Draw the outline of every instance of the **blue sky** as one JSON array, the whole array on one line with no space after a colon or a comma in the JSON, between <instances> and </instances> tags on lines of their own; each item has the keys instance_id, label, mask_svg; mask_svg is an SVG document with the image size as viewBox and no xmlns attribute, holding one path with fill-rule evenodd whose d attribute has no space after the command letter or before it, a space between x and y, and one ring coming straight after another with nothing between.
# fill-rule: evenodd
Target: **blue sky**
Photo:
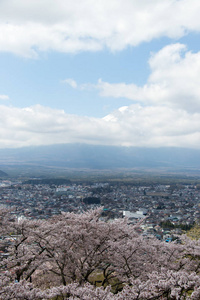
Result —
<instances>
[{"instance_id":1,"label":"blue sky","mask_svg":"<svg viewBox=\"0 0 200 300\"><path fill-rule=\"evenodd\" d=\"M123 0L97 1L91 0L75 1L67 0L8 0L1 0L0 6L0 148L67 143L84 143L104 145L155 147L179 147L200 148L200 18L200 3L196 0Z\"/></svg>"},{"instance_id":2,"label":"blue sky","mask_svg":"<svg viewBox=\"0 0 200 300\"><path fill-rule=\"evenodd\" d=\"M9 90L10 103L16 102L18 107L25 107L38 103L52 107L62 109L69 113L88 116L103 117L105 113L125 105L130 105L132 101L124 98L120 99L115 99L111 97L105 99L99 96L97 91L78 91L63 83L66 78L72 78L80 84L89 83L96 84L99 79L113 83L118 83L123 82L130 83L134 82L135 84L142 85L146 82L149 72L148 60L151 52L160 50L166 43L166 39L161 38L150 43L145 43L134 48L130 47L121 51L112 52L108 50L99 51L94 53L84 51L77 54L53 53L40 53L40 57L34 60L21 57L8 53L2 53L0 56L0 64L2 68L0 72L1 76L1 90L4 94Z\"/></svg>"}]
</instances>

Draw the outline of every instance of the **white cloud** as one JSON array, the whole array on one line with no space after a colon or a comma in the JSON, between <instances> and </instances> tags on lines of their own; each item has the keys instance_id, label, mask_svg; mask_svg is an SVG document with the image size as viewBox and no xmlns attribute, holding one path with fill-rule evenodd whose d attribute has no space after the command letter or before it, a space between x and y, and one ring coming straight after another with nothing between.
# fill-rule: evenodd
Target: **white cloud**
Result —
<instances>
[{"instance_id":1,"label":"white cloud","mask_svg":"<svg viewBox=\"0 0 200 300\"><path fill-rule=\"evenodd\" d=\"M200 52L194 53L187 51L186 46L181 44L173 44L165 47L158 52L152 55L149 61L151 72L147 82L144 86L138 86L134 84L127 84L123 83L111 84L100 80L96 86L99 89L102 96L111 97L122 97L137 101L147 105L163 105L169 107L180 108L190 112L200 111Z\"/></svg>"},{"instance_id":2,"label":"white cloud","mask_svg":"<svg viewBox=\"0 0 200 300\"><path fill-rule=\"evenodd\" d=\"M9 100L9 96L7 95L0 95L0 100Z\"/></svg>"},{"instance_id":3,"label":"white cloud","mask_svg":"<svg viewBox=\"0 0 200 300\"><path fill-rule=\"evenodd\" d=\"M151 73L146 84L140 87L134 84L127 85L126 83L115 84L106 83L101 80L95 85L85 84L78 85L74 79L70 78L63 81L68 84L73 88L84 89L99 89L103 96L125 97L139 102L130 106L124 106L113 112L103 118L90 118L67 114L63 111L41 106L39 105L22 109L11 107L1 106L0 113L0 134L0 147L9 147L63 143L74 143L74 142L94 144L153 147L161 147L166 146L200 148L200 57L200 53L193 53L187 50L185 46L181 44L173 44L163 48L157 53L153 53L149 61Z\"/></svg>"},{"instance_id":4,"label":"white cloud","mask_svg":"<svg viewBox=\"0 0 200 300\"><path fill-rule=\"evenodd\" d=\"M133 105L129 107L123 107L107 116L103 118L92 118L66 114L63 110L58 110L38 105L32 107L28 107L23 109L1 105L0 108L0 148L11 147L18 147L34 145L43 145L63 143L75 143L75 142L92 144L113 145L155 147L170 146L200 148L200 113L187 113L185 110L162 107L143 107L139 105Z\"/></svg>"},{"instance_id":5,"label":"white cloud","mask_svg":"<svg viewBox=\"0 0 200 300\"><path fill-rule=\"evenodd\" d=\"M103 0L99 1L91 0L56 0L58 1L50 0L0 0L0 51L5 51L28 57L37 57L39 51L57 51L62 52L95 51L100 50L106 47L112 51L124 49L125 47L138 45L142 42L165 36L172 38L178 38L190 31L200 32L200 5L199 0L167 0L163 1L157 0Z\"/></svg>"},{"instance_id":6,"label":"white cloud","mask_svg":"<svg viewBox=\"0 0 200 300\"><path fill-rule=\"evenodd\" d=\"M71 88L76 89L78 89L82 91L85 90L89 91L99 89L99 85L88 83L78 84L75 80L71 78L67 78L67 79L61 81L64 83L68 84ZM101 81L102 80L99 80L99 84Z\"/></svg>"},{"instance_id":7,"label":"white cloud","mask_svg":"<svg viewBox=\"0 0 200 300\"><path fill-rule=\"evenodd\" d=\"M63 82L68 84L70 86L75 89L78 88L77 82L73 79L72 78L68 78L68 79L63 80Z\"/></svg>"}]
</instances>

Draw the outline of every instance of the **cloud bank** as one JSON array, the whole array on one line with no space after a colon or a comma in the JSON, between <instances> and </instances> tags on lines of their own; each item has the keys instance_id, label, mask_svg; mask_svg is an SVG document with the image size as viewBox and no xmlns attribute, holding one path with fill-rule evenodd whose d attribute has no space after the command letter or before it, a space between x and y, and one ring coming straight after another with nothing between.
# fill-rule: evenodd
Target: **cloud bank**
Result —
<instances>
[{"instance_id":1,"label":"cloud bank","mask_svg":"<svg viewBox=\"0 0 200 300\"><path fill-rule=\"evenodd\" d=\"M91 0L85 0L81 1L77 0L28 0L0 0L0 51L13 53L22 56L32 58L36 58L40 52L49 51L55 51L69 53L74 53L80 51L98 51L106 48L112 51L116 51L121 50L129 46L136 46L143 42L148 42L156 38L163 36L171 38L179 38L192 31L196 32L200 32L200 5L199 0L167 0L163 1L157 0L103 0L99 1Z\"/></svg>"},{"instance_id":2,"label":"cloud bank","mask_svg":"<svg viewBox=\"0 0 200 300\"><path fill-rule=\"evenodd\" d=\"M110 114L104 117L101 122L105 121L108 127L106 134L110 139L111 144L119 144L129 146L136 146L155 147L170 146L196 148L200 148L200 123L199 119L200 115L200 52L194 53L188 51L185 45L177 43L166 46L158 52L151 55L149 62L151 72L145 85L139 86L134 84L118 83L113 84L99 80L96 85L87 84L83 84L79 86L74 84L74 88L84 89L97 89L102 97L109 97L129 99L133 100L134 105L122 107ZM116 128L115 134L111 129ZM70 84L70 81L65 83Z\"/></svg>"},{"instance_id":3,"label":"cloud bank","mask_svg":"<svg viewBox=\"0 0 200 300\"><path fill-rule=\"evenodd\" d=\"M154 107L143 107L137 104L127 107L123 107L102 118L91 118L67 114L63 111L49 108L38 105L22 109L0 105L0 148L29 146L34 145L46 145L64 143L84 143L100 145L112 145L153 147L174 146L179 147L200 148L200 113L196 113L192 114L180 109L173 109L160 106Z\"/></svg>"},{"instance_id":4,"label":"cloud bank","mask_svg":"<svg viewBox=\"0 0 200 300\"><path fill-rule=\"evenodd\" d=\"M63 143L82 143L112 145L155 147L169 146L200 148L200 52L194 53L188 50L186 46L177 42L165 47L158 52L152 54L149 60L150 74L146 83L142 86L122 82L114 83L106 82L102 79L95 84L79 84L72 78L65 79L65 83L73 88L83 90L96 90L103 97L123 98L132 100L133 104L129 106L124 106L102 118L83 117L40 105L23 108L19 108L12 106L0 105L0 147L18 147L34 145L43 145ZM38 57L42 52L54 51L66 53L76 53L80 51L98 51L106 49L110 51L117 51L162 37L167 37L177 39L191 32L200 32L200 0L117 0L103 0L99 1L91 0L56 0L0 0L0 52L9 52L24 57L33 59ZM1 94L0 100L9 100L9 96Z\"/></svg>"},{"instance_id":5,"label":"cloud bank","mask_svg":"<svg viewBox=\"0 0 200 300\"><path fill-rule=\"evenodd\" d=\"M180 108L190 112L200 112L200 52L195 53L189 52L184 44L173 44L165 47L158 52L152 55L149 61L151 72L147 82L144 86L138 86L134 84L127 84L123 83L111 84L100 80L96 86L100 91L101 95L106 97L125 98L141 103L144 105L163 106L174 108Z\"/></svg>"},{"instance_id":6,"label":"cloud bank","mask_svg":"<svg viewBox=\"0 0 200 300\"><path fill-rule=\"evenodd\" d=\"M168 146L194 148L200 148L200 52L196 53L189 52L183 44L173 44L163 48L159 52L152 54L149 63L151 69L151 73L146 84L140 87L134 84L129 85L122 83L112 84L100 81L95 85L93 85L93 89L99 90L102 96L117 97L122 97L134 100L131 106L124 106L113 112L103 118L94 118L68 114L64 111L41 106L37 105L23 109L4 105L0 106L0 147L19 147L33 145L44 145L62 143L81 143L111 145L133 146L156 147ZM87 84L78 85L74 79L68 79L64 82L74 88L87 88ZM89 85L90 90L92 85Z\"/></svg>"}]
</instances>

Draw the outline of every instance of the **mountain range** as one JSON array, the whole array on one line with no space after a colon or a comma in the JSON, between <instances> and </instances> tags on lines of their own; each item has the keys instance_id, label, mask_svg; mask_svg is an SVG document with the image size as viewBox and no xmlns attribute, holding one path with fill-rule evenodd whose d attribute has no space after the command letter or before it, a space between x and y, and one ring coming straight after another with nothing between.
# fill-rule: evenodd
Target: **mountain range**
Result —
<instances>
[{"instance_id":1,"label":"mountain range","mask_svg":"<svg viewBox=\"0 0 200 300\"><path fill-rule=\"evenodd\" d=\"M3 177L7 177L8 175L8 174L1 170L0 171L0 178Z\"/></svg>"},{"instance_id":2,"label":"mountain range","mask_svg":"<svg viewBox=\"0 0 200 300\"><path fill-rule=\"evenodd\" d=\"M127 168L171 168L176 170L192 168L190 169L200 170L200 150L196 149L176 148L170 147L172 148L150 148L128 147L104 146L98 146L83 144L62 144L58 145L29 147L10 149L0 149L0 166L13 165L21 165L44 166L73 168L104 169Z\"/></svg>"}]
</instances>

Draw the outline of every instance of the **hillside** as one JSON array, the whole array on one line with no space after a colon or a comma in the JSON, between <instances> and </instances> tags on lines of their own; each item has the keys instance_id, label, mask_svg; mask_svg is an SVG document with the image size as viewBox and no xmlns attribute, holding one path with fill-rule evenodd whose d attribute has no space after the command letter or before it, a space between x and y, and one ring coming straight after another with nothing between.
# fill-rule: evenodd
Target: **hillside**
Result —
<instances>
[{"instance_id":1,"label":"hillside","mask_svg":"<svg viewBox=\"0 0 200 300\"><path fill-rule=\"evenodd\" d=\"M200 239L200 224L195 225L189 232L188 230L187 234L188 236L193 239L198 239L196 240Z\"/></svg>"},{"instance_id":2,"label":"hillside","mask_svg":"<svg viewBox=\"0 0 200 300\"><path fill-rule=\"evenodd\" d=\"M7 177L9 175L1 170L0 171L0 177Z\"/></svg>"}]
</instances>

